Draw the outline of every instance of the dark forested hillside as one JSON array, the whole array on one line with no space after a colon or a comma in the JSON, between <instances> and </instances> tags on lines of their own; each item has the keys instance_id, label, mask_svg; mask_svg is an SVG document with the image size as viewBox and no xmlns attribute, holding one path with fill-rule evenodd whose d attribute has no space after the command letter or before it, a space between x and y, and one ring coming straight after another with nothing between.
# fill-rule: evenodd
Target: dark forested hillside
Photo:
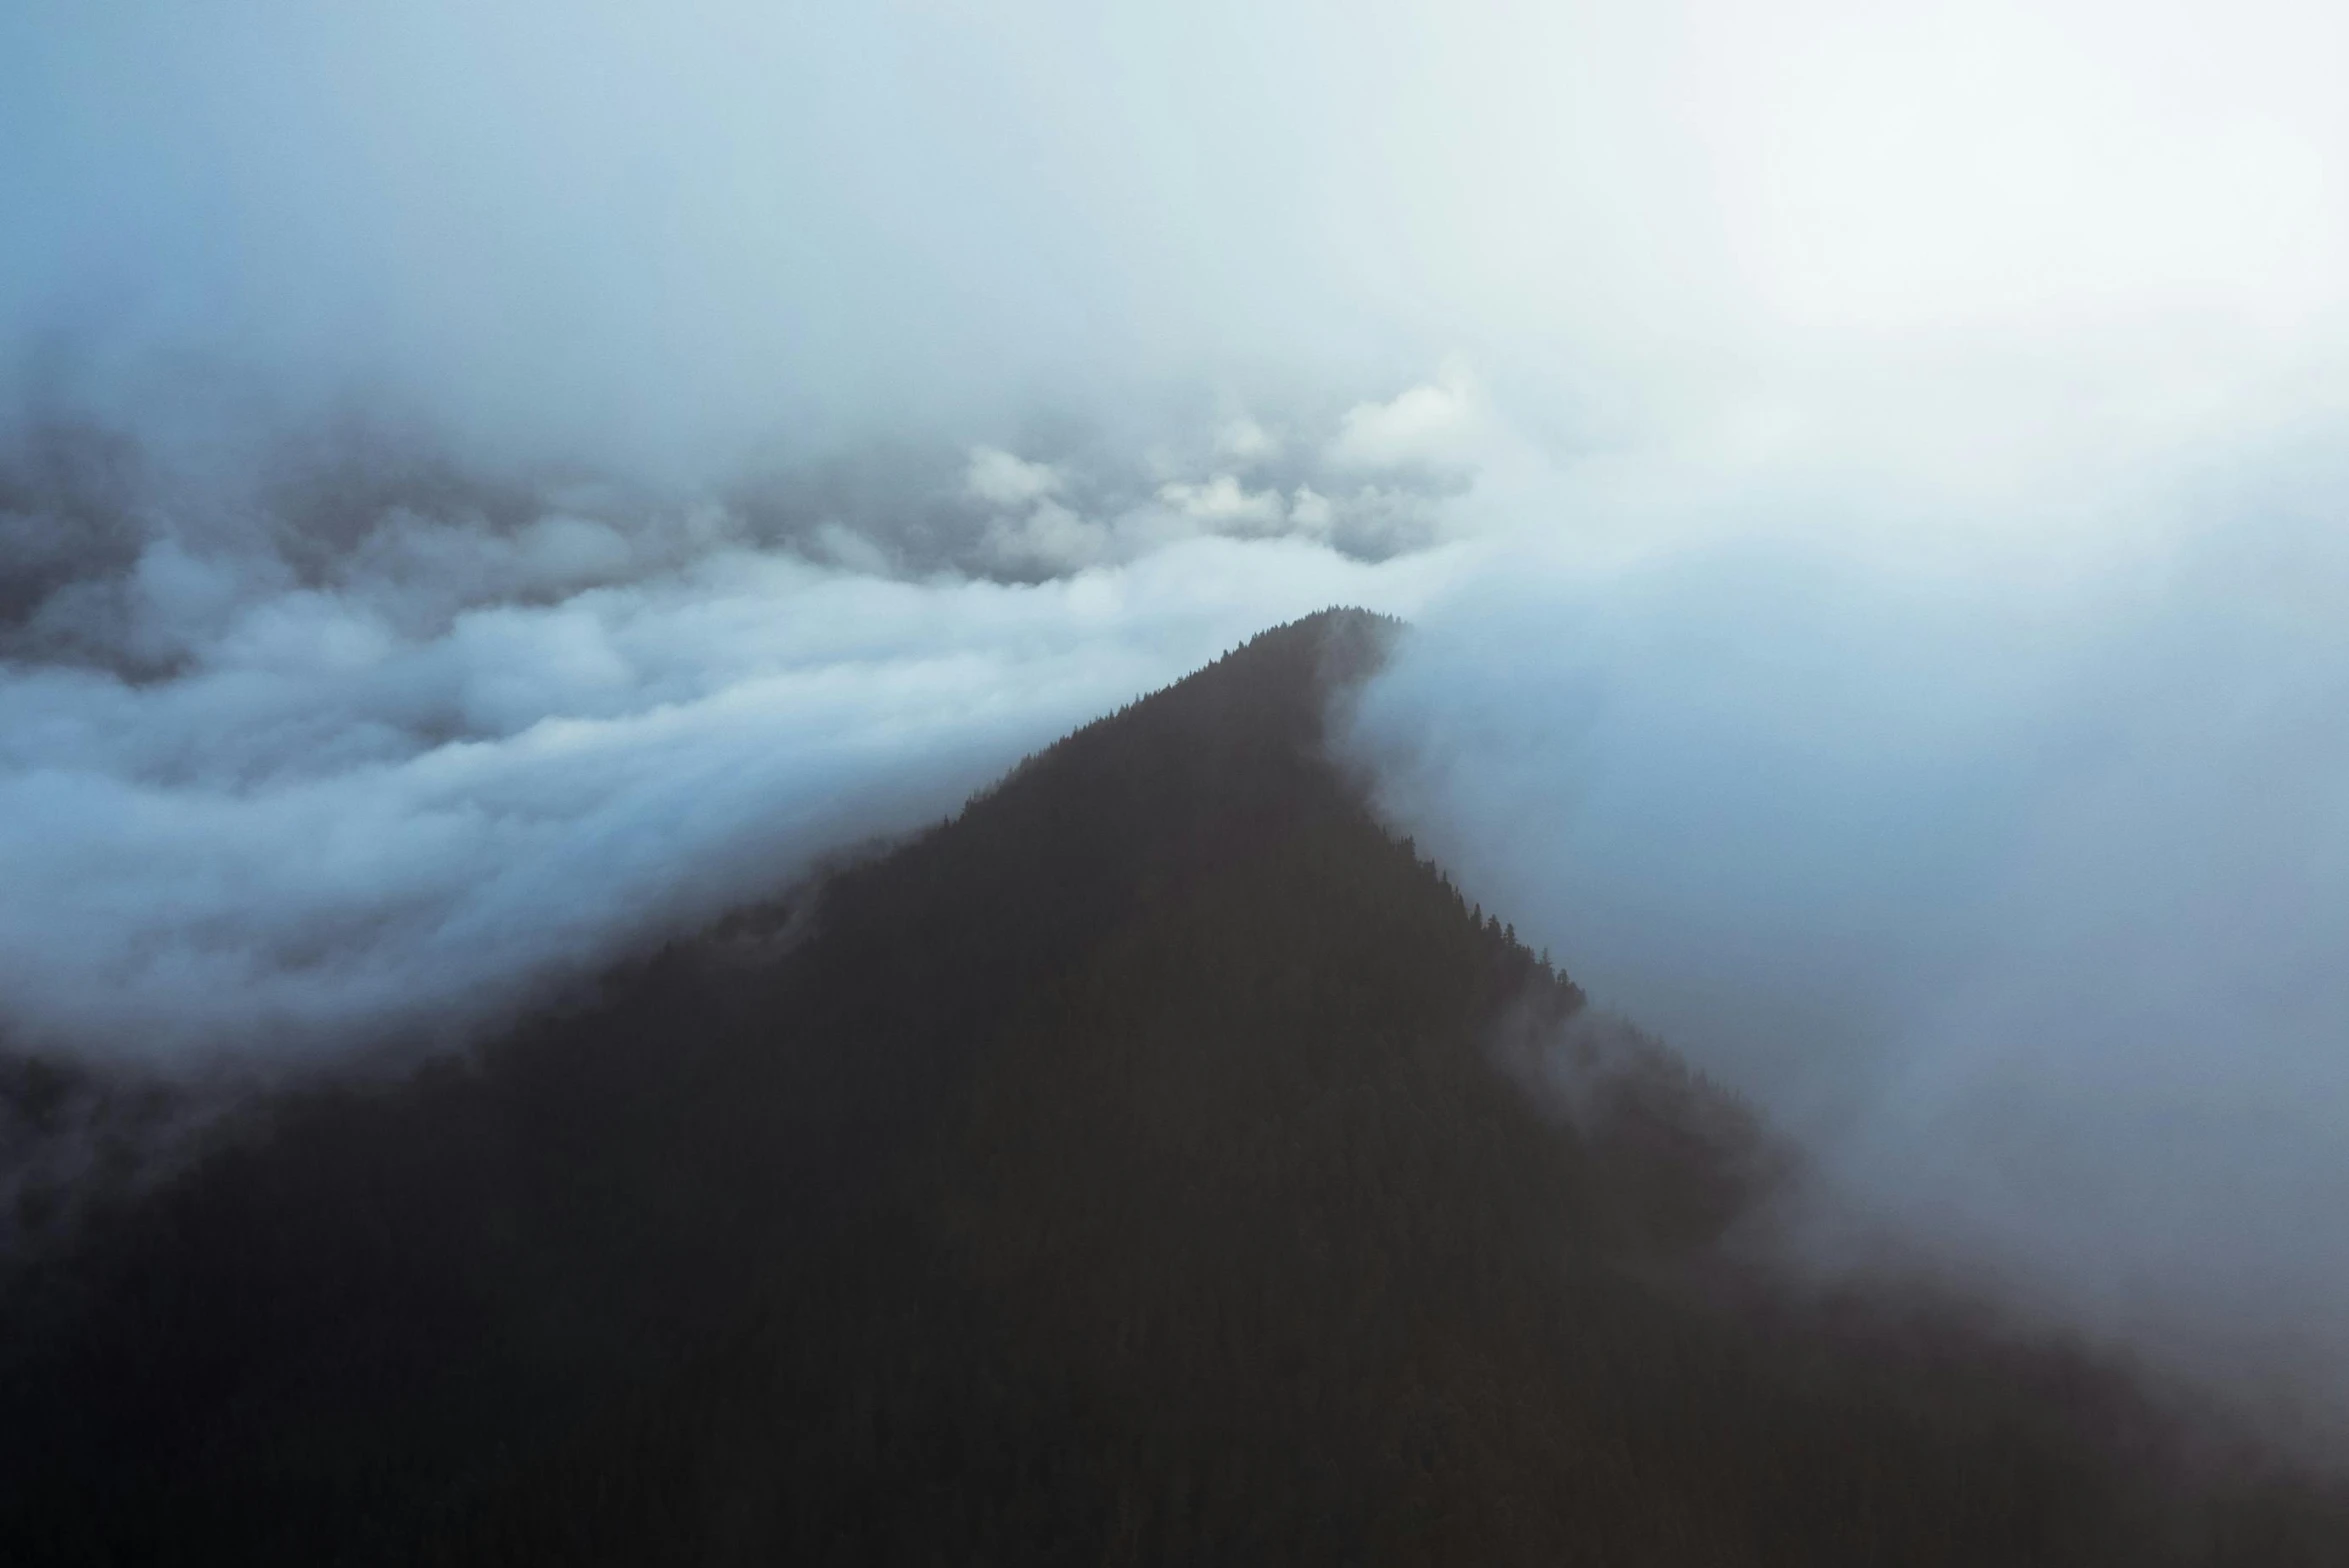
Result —
<instances>
[{"instance_id":1,"label":"dark forested hillside","mask_svg":"<svg viewBox=\"0 0 2349 1568\"><path fill-rule=\"evenodd\" d=\"M1524 1092L1503 1061L1583 1040L1581 994L1380 827L1320 745L1327 695L1371 668L1391 627L1355 613L1287 626L1033 759L948 825L641 962L464 1063L273 1100L159 1194L104 1210L8 1282L0 1357L0 1538L9 1562L1459 1562L1809 1564L2349 1563L2349 1511L2336 1496L2185 1458L2124 1380L2061 1348L2017 1346L1922 1307L1780 1305L1701 1266L1708 1243L1779 1163L1745 1114L1657 1052L1613 1053L1566 1117Z\"/></svg>"}]
</instances>

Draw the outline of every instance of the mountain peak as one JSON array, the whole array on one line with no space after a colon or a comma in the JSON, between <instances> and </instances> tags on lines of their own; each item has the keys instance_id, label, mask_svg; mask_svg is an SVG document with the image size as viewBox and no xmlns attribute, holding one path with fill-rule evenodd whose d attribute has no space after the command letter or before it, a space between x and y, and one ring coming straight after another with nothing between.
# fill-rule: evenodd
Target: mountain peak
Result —
<instances>
[{"instance_id":1,"label":"mountain peak","mask_svg":"<svg viewBox=\"0 0 2349 1568\"><path fill-rule=\"evenodd\" d=\"M1322 744L1330 694L1374 670L1397 625L1355 610L1285 625L1032 757L953 819L804 892L615 971L593 997L396 1085L319 1087L274 1104L265 1126L8 1286L0 1398L17 1415L0 1461L0 1529L51 1558L436 1561L1233 1560L1912 1562L2054 1561L2191 1559L2192 1525L2107 1434L2137 1407L2101 1372L1965 1339L1858 1338L1784 1315L1742 1318L1674 1280L1751 1198L1762 1136L1740 1109L1586 1001L1383 824ZM2299 1500L2257 1526L2322 1543L2339 1520Z\"/></svg>"}]
</instances>

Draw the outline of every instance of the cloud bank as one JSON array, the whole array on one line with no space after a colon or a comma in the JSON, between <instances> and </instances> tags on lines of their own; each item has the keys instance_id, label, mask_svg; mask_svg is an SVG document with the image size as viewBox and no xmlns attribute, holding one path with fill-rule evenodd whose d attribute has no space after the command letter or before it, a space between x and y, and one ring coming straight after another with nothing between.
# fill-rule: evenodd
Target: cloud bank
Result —
<instances>
[{"instance_id":1,"label":"cloud bank","mask_svg":"<svg viewBox=\"0 0 2349 1568\"><path fill-rule=\"evenodd\" d=\"M1602 1005L1627 1013L1761 1106L1810 1151L1814 1187L1785 1240L1828 1273L1910 1266L1956 1273L2035 1318L2077 1326L2186 1370L2335 1445L2349 1388L2349 1157L2339 1136L2349 1110L2349 638L2349 560L2330 531L2290 521L2191 536L2159 568L2019 595L2011 585L1894 573L1809 550L1752 550L1595 573L1520 549L1442 597L1358 710L1350 746L1375 771L1384 808L1480 900L1561 956Z\"/></svg>"},{"instance_id":2,"label":"cloud bank","mask_svg":"<svg viewBox=\"0 0 2349 1568\"><path fill-rule=\"evenodd\" d=\"M260 485L208 489L201 475L158 472L126 437L54 427L28 437L0 515L11 612L0 630L0 871L0 1019L11 1045L184 1070L221 1057L287 1062L420 1031L457 1038L544 985L785 885L827 853L937 817L1027 749L1203 662L1262 626L1340 600L1409 607L1436 556L1375 561L1336 546L1365 532L1344 522L1295 527L1278 474L1247 491L1229 474L1166 480L1167 457L1130 476L982 447L898 461L877 497L793 473L747 480L740 497L663 500L617 486L478 477L431 453L350 432ZM1010 525L1028 545L1058 528L1082 549L1007 550Z\"/></svg>"}]
</instances>

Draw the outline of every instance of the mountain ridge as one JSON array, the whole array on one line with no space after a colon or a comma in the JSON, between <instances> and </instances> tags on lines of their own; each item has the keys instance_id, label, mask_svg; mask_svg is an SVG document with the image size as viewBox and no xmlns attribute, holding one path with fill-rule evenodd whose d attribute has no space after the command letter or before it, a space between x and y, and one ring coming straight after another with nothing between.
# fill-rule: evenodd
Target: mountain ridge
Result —
<instances>
[{"instance_id":1,"label":"mountain ridge","mask_svg":"<svg viewBox=\"0 0 2349 1568\"><path fill-rule=\"evenodd\" d=\"M266 1123L7 1290L0 1528L60 1561L895 1561L2331 1562L2349 1534L2341 1498L2249 1476L2183 1488L2156 1424L2121 1378L2081 1357L1852 1306L1840 1318L1724 1305L1691 1268L1772 1177L1769 1137L1735 1101L1594 1017L1583 994L1384 825L1324 743L1330 702L1377 667L1397 623L1333 611L1277 629L1032 756L950 819L820 884L618 968L592 996L392 1085L325 1085L274 1102ZM1529 1061L1583 1073L1573 1115L1527 1091Z\"/></svg>"}]
</instances>

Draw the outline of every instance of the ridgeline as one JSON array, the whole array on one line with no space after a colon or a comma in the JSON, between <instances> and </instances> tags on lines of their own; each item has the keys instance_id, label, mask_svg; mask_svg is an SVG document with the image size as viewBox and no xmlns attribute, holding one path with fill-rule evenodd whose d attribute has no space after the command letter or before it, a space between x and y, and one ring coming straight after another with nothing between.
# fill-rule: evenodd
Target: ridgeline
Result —
<instances>
[{"instance_id":1,"label":"ridgeline","mask_svg":"<svg viewBox=\"0 0 2349 1568\"><path fill-rule=\"evenodd\" d=\"M2196 1460L2117 1371L1911 1303L1798 1304L1711 1261L1712 1244L1784 1164L1751 1116L1654 1048L1607 1054L1566 1116L1501 1068L1508 1051L1572 1051L1589 1033L1582 994L1381 825L1321 743L1329 700L1375 668L1394 625L1335 611L1278 630L1033 758L946 825L639 961L462 1062L279 1096L242 1118L195 1167L146 1198L102 1207L6 1282L0 1328L0 1557L28 1563L957 1563L2096 1564L2349 1562L2349 1505L2339 1496Z\"/></svg>"}]
</instances>

